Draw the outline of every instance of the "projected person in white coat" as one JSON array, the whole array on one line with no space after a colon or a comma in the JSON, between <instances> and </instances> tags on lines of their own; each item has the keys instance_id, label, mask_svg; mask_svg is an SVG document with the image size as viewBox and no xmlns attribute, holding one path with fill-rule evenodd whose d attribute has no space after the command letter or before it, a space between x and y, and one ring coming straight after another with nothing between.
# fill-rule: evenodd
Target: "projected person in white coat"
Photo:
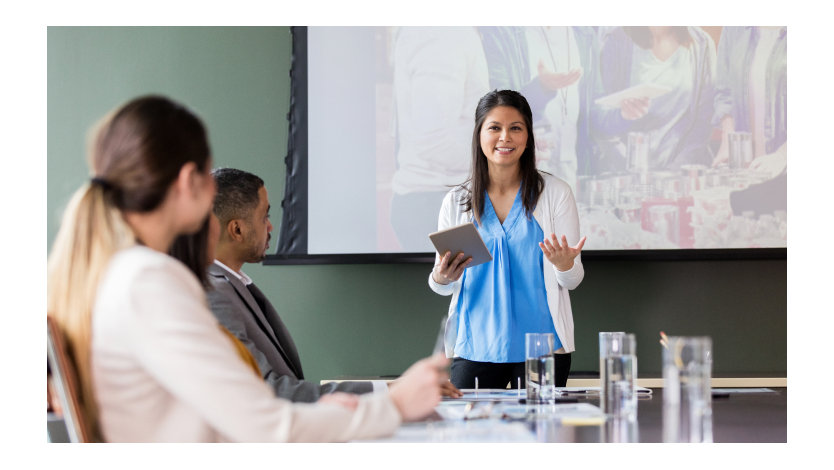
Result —
<instances>
[{"instance_id":1,"label":"projected person in white coat","mask_svg":"<svg viewBox=\"0 0 834 470\"><path fill-rule=\"evenodd\" d=\"M427 235L434 231L436 208L449 188L466 178L469 164L467 138L471 124L471 112L481 96L489 90L487 65L479 35L475 27L452 27L422 28L411 27L396 29L394 41L394 86L396 117L396 150L397 166L392 183L393 195L391 213L391 222L402 250L413 252L430 252L432 248Z\"/></svg>"}]
</instances>

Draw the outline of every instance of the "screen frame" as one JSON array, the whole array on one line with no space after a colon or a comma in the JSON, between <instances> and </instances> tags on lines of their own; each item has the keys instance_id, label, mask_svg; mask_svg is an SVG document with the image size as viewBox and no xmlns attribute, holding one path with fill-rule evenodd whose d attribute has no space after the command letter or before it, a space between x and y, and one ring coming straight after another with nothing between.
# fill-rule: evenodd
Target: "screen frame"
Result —
<instances>
[{"instance_id":1,"label":"screen frame","mask_svg":"<svg viewBox=\"0 0 834 470\"><path fill-rule=\"evenodd\" d=\"M287 152L285 159L286 168L285 187L282 203L282 219L275 253L264 256L263 265L368 264L427 263L433 263L436 257L433 252L387 253L311 254L307 253L308 225L308 170L307 166L308 144L307 109L307 26L291 26L290 30L292 39L291 69L291 90ZM634 260L657 261L688 260L734 260L787 259L787 247L781 248L732 248L710 249L697 248L675 249L619 250L586 250L582 252L582 260Z\"/></svg>"}]
</instances>

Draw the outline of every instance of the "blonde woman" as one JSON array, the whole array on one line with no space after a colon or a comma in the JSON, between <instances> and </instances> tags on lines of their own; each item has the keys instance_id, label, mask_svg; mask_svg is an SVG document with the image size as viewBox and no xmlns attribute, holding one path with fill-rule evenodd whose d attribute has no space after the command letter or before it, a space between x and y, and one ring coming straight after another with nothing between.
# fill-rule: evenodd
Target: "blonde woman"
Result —
<instances>
[{"instance_id":1,"label":"blonde woman","mask_svg":"<svg viewBox=\"0 0 834 470\"><path fill-rule=\"evenodd\" d=\"M93 178L76 192L65 213L48 265L48 308L66 335L80 378L83 413L100 441L339 441L390 435L403 420L419 419L429 414L440 399L440 371L447 361L438 356L415 363L387 393L366 395L354 400L332 398L325 403L293 404L275 397L267 385L241 360L230 338L222 332L207 306L201 284L186 266L166 254L177 236L198 231L209 213L215 192L207 134L200 120L186 108L164 97L148 96L127 103L105 119L91 147L90 162Z\"/></svg>"}]
</instances>

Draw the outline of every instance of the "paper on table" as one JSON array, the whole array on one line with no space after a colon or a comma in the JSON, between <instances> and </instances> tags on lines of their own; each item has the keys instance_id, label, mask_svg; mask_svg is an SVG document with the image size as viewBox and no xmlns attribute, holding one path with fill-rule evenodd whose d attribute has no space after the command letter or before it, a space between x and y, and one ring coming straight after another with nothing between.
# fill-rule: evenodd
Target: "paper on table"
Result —
<instances>
[{"instance_id":1,"label":"paper on table","mask_svg":"<svg viewBox=\"0 0 834 470\"><path fill-rule=\"evenodd\" d=\"M670 88L654 84L640 84L608 95L595 100L595 104L605 107L612 108L619 108L623 100L634 98L646 98L653 99L671 91Z\"/></svg>"},{"instance_id":2,"label":"paper on table","mask_svg":"<svg viewBox=\"0 0 834 470\"><path fill-rule=\"evenodd\" d=\"M530 416L531 409L538 409L541 414L543 411L548 418L557 418L561 420L562 424L569 425L598 425L604 423L604 415L599 407L588 403L577 403L575 404L528 405L508 405L504 404L500 409L504 416L514 419L525 419ZM543 410L539 409L542 405L546 408Z\"/></svg>"},{"instance_id":3,"label":"paper on table","mask_svg":"<svg viewBox=\"0 0 834 470\"><path fill-rule=\"evenodd\" d=\"M475 443L490 442L536 442L536 436L525 424L517 422L507 422L500 420L491 419L483 420L464 421L460 420L435 422L428 424L424 422L412 423L404 423L391 437L367 441L352 441L355 442L386 442L390 443L403 442L471 442Z\"/></svg>"}]
</instances>

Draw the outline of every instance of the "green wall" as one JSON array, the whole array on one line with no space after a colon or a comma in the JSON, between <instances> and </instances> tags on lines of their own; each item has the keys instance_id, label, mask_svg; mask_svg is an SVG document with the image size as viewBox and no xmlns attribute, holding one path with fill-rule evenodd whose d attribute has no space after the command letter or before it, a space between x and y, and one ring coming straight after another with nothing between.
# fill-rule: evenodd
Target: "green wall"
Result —
<instances>
[{"instance_id":1,"label":"green wall","mask_svg":"<svg viewBox=\"0 0 834 470\"><path fill-rule=\"evenodd\" d=\"M279 201L283 186L287 134L286 115L289 105L289 67L291 48L289 28L113 27L85 28L51 27L47 29L48 157L48 244L52 244L60 219L60 212L73 192L88 175L86 161L86 135L91 126L107 112L133 97L151 93L164 94L188 105L203 119L208 128L216 166L235 166L264 176L269 190Z\"/></svg>"},{"instance_id":2,"label":"green wall","mask_svg":"<svg viewBox=\"0 0 834 470\"><path fill-rule=\"evenodd\" d=\"M263 176L270 196L277 238L284 184L291 39L288 27L246 28L218 27L86 28L49 27L48 32L48 243L52 244L63 208L73 191L86 179L85 134L92 124L112 108L135 96L148 93L163 93L192 107L208 125L216 166L237 167ZM637 333L640 376L660 376L659 330L672 334L707 334L713 336L716 376L785 376L787 368L786 260L658 261L585 259L586 279L572 294L578 351L573 358L573 371L597 370L597 331L625 330ZM431 293L426 282L431 265L417 264L376 265L246 266L245 271L254 278L278 309L298 344L308 380L344 376L397 374L417 358L431 353L449 298Z\"/></svg>"}]
</instances>

